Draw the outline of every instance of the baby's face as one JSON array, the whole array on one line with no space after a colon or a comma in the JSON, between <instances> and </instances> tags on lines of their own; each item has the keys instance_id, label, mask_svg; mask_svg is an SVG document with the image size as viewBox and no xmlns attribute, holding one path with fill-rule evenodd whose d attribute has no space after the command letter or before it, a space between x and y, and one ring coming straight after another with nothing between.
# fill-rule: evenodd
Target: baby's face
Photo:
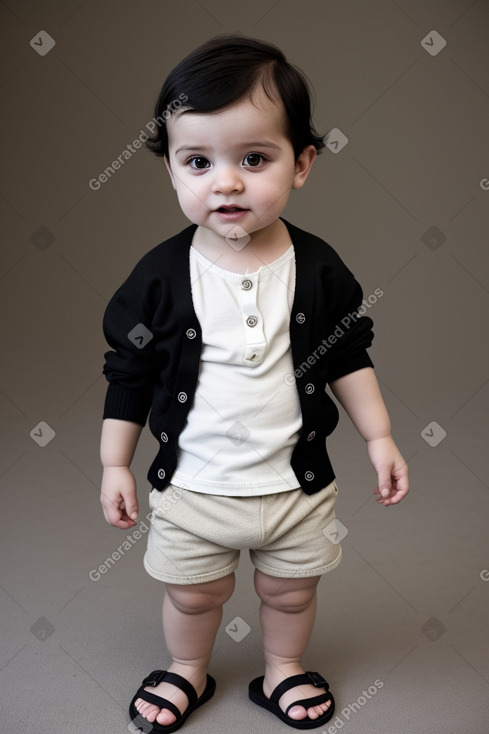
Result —
<instances>
[{"instance_id":1,"label":"baby's face","mask_svg":"<svg viewBox=\"0 0 489 734\"><path fill-rule=\"evenodd\" d=\"M169 160L165 160L182 210L190 221L211 231L220 238L250 235L271 226L284 210L292 189L302 187L308 172L304 174L301 155L295 163L293 147L285 132L283 105L272 102L260 88L253 96L253 102L247 98L219 112L174 114L168 121ZM314 157L309 149L309 158Z\"/></svg>"}]
</instances>

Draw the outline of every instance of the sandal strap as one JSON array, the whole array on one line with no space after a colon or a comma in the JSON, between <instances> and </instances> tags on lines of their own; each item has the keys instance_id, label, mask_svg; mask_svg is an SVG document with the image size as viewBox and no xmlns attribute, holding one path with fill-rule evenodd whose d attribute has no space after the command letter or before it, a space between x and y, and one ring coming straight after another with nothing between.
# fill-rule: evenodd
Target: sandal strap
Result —
<instances>
[{"instance_id":1,"label":"sandal strap","mask_svg":"<svg viewBox=\"0 0 489 734\"><path fill-rule=\"evenodd\" d=\"M283 694L292 688L302 685L311 684L318 687L329 689L329 686L327 682L319 673L309 671L305 673L291 676L280 683L273 691L269 700L278 705L280 699Z\"/></svg>"},{"instance_id":2,"label":"sandal strap","mask_svg":"<svg viewBox=\"0 0 489 734\"><path fill-rule=\"evenodd\" d=\"M178 716L181 716L179 710L170 702L165 699L150 692L144 691L144 687L151 686L155 687L161 682L166 682L175 686L184 692L188 699L188 707L192 706L198 701L198 696L194 687L184 678L178 674L162 670L156 670L144 679L140 689L154 699L159 699L171 704L170 706L165 706L165 708L169 708L176 714L174 708L178 712ZM154 701L148 701L162 708L161 704ZM145 698L141 694L140 698Z\"/></svg>"}]
</instances>

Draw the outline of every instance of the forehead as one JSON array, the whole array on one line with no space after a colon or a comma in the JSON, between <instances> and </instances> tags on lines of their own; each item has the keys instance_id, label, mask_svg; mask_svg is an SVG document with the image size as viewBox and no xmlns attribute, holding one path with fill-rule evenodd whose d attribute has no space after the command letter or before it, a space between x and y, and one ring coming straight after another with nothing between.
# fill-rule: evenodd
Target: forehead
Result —
<instances>
[{"instance_id":1,"label":"forehead","mask_svg":"<svg viewBox=\"0 0 489 734\"><path fill-rule=\"evenodd\" d=\"M281 99L270 99L261 88L257 88L252 94L221 110L206 113L183 109L173 114L167 122L168 134L170 146L178 139L180 143L182 138L197 138L201 139L209 135L221 136L228 133L236 140L244 136L248 137L252 132L254 138L261 136L277 138L286 137L285 109Z\"/></svg>"}]
</instances>

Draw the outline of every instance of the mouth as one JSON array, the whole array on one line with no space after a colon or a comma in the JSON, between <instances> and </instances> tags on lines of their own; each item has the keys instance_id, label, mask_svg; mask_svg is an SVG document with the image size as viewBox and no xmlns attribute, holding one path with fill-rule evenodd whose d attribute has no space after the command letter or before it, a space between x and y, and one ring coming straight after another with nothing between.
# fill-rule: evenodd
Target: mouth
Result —
<instances>
[{"instance_id":1,"label":"mouth","mask_svg":"<svg viewBox=\"0 0 489 734\"><path fill-rule=\"evenodd\" d=\"M215 210L216 212L226 214L242 212L247 211L247 210L241 207L233 205L225 205L221 206Z\"/></svg>"}]
</instances>

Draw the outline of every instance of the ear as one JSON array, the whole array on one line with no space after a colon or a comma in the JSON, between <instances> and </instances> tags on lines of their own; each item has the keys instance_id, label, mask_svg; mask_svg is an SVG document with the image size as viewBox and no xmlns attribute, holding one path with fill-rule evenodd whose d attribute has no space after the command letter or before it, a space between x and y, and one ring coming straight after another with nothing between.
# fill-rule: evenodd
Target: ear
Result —
<instances>
[{"instance_id":1,"label":"ear","mask_svg":"<svg viewBox=\"0 0 489 734\"><path fill-rule=\"evenodd\" d=\"M165 154L164 156L164 161L171 180L173 188L176 189L173 173L171 169L171 166L169 160Z\"/></svg>"},{"instance_id":2,"label":"ear","mask_svg":"<svg viewBox=\"0 0 489 734\"><path fill-rule=\"evenodd\" d=\"M293 189L298 189L302 187L306 181L311 169L317 154L315 147L312 144L303 149L298 158L295 165L295 172L293 184Z\"/></svg>"}]
</instances>

